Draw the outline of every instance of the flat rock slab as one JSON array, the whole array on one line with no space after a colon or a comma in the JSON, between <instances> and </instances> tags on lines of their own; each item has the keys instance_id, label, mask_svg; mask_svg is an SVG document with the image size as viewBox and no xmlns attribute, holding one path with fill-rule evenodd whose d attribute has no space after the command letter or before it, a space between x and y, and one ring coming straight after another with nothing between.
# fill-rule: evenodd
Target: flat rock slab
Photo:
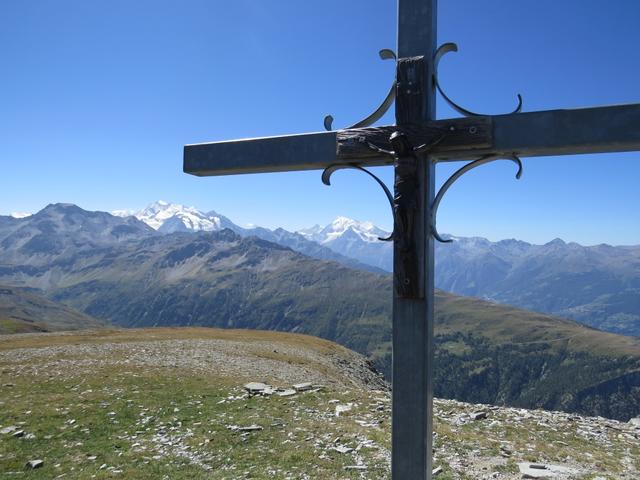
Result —
<instances>
[{"instance_id":1,"label":"flat rock slab","mask_svg":"<svg viewBox=\"0 0 640 480\"><path fill-rule=\"evenodd\" d=\"M18 430L18 427L16 426L10 426L3 428L0 430L0 434L8 434Z\"/></svg>"},{"instance_id":2,"label":"flat rock slab","mask_svg":"<svg viewBox=\"0 0 640 480\"><path fill-rule=\"evenodd\" d=\"M286 397L296 395L297 393L298 392L294 389L284 389L286 390L279 391L275 394L282 397Z\"/></svg>"},{"instance_id":3,"label":"flat rock slab","mask_svg":"<svg viewBox=\"0 0 640 480\"><path fill-rule=\"evenodd\" d=\"M560 465L542 464L534 464L527 462L523 463L519 463L518 466L523 479L567 479L582 472L578 469Z\"/></svg>"},{"instance_id":4,"label":"flat rock slab","mask_svg":"<svg viewBox=\"0 0 640 480\"><path fill-rule=\"evenodd\" d=\"M486 411L476 411L471 414L471 419L475 421L485 419L487 418L488 414Z\"/></svg>"},{"instance_id":5,"label":"flat rock slab","mask_svg":"<svg viewBox=\"0 0 640 480\"><path fill-rule=\"evenodd\" d=\"M333 447L333 450L343 454L345 454L353 451L355 449L341 445L336 445L338 446Z\"/></svg>"},{"instance_id":6,"label":"flat rock slab","mask_svg":"<svg viewBox=\"0 0 640 480\"><path fill-rule=\"evenodd\" d=\"M352 410L353 406L352 404L339 404L335 406L335 416L339 416L344 413L349 412Z\"/></svg>"},{"instance_id":7,"label":"flat rock slab","mask_svg":"<svg viewBox=\"0 0 640 480\"><path fill-rule=\"evenodd\" d=\"M296 391L300 392L310 390L313 388L313 384L308 382L303 383L295 384L294 383L293 387Z\"/></svg>"},{"instance_id":8,"label":"flat rock slab","mask_svg":"<svg viewBox=\"0 0 640 480\"><path fill-rule=\"evenodd\" d=\"M272 388L268 385L263 383L257 382L251 382L244 385L245 390L246 390L250 393L261 393L268 389Z\"/></svg>"}]
</instances>

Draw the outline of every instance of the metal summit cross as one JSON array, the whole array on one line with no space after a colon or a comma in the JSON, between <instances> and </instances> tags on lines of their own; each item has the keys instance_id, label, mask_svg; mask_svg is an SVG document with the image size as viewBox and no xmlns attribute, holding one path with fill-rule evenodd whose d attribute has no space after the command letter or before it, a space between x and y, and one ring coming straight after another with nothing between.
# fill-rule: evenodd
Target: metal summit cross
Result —
<instances>
[{"instance_id":1,"label":"metal summit cross","mask_svg":"<svg viewBox=\"0 0 640 480\"><path fill-rule=\"evenodd\" d=\"M515 111L507 115L487 116L473 113L455 104L438 85L437 63L445 53L458 50L451 42L436 49L436 0L399 0L396 80L383 104L366 119L347 129L331 131L332 117L325 117L326 132L189 145L184 147L184 172L200 176L324 169L322 179L327 185L332 172L342 168L356 168L368 173L384 188L394 212L394 232L390 238L394 243L393 346L392 478L396 480L424 480L432 477L432 432L434 289L434 240L443 241L436 228L436 212L443 195L455 180L471 169L496 159L508 159L517 163L519 176L523 167L519 157L640 150L640 104L580 109L520 113L521 97ZM436 194L434 185L435 167L437 162L470 160L447 180ZM395 165L395 196L364 166ZM464 117L435 121L435 90ZM383 115L395 99L396 126L368 127ZM382 59L396 59L392 51L380 51Z\"/></svg>"}]
</instances>

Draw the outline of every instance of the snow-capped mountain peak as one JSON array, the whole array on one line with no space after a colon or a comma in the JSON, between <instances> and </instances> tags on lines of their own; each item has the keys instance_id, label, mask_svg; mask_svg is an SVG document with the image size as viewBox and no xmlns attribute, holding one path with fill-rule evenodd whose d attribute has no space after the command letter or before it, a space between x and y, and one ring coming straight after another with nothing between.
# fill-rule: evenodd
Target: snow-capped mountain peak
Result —
<instances>
[{"instance_id":1,"label":"snow-capped mountain peak","mask_svg":"<svg viewBox=\"0 0 640 480\"><path fill-rule=\"evenodd\" d=\"M13 212L9 215L12 217L18 219L20 219L28 217L32 215L32 213L28 212Z\"/></svg>"},{"instance_id":2,"label":"snow-capped mountain peak","mask_svg":"<svg viewBox=\"0 0 640 480\"><path fill-rule=\"evenodd\" d=\"M166 233L170 233L178 231L216 231L222 229L222 221L221 217L199 211L195 208L159 200L136 212L129 210L118 210L111 212L115 216L134 216L156 230Z\"/></svg>"},{"instance_id":3,"label":"snow-capped mountain peak","mask_svg":"<svg viewBox=\"0 0 640 480\"><path fill-rule=\"evenodd\" d=\"M136 212L135 210L127 209L119 209L121 210L116 210L110 211L111 215L124 218L127 217L131 216L135 216Z\"/></svg>"},{"instance_id":4,"label":"snow-capped mountain peak","mask_svg":"<svg viewBox=\"0 0 640 480\"><path fill-rule=\"evenodd\" d=\"M390 235L383 230L375 226L372 222L355 220L344 216L339 216L328 225L323 228L317 225L297 232L307 238L322 244L330 244L343 237L350 237L354 235L364 242L379 242L378 238Z\"/></svg>"},{"instance_id":5,"label":"snow-capped mountain peak","mask_svg":"<svg viewBox=\"0 0 640 480\"><path fill-rule=\"evenodd\" d=\"M297 232L308 240L314 241L342 255L356 259L364 263L389 271L392 265L393 246L391 242L383 242L378 239L390 236L388 232L384 231L369 221L359 221L344 216L340 216L324 227L317 225Z\"/></svg>"}]
</instances>

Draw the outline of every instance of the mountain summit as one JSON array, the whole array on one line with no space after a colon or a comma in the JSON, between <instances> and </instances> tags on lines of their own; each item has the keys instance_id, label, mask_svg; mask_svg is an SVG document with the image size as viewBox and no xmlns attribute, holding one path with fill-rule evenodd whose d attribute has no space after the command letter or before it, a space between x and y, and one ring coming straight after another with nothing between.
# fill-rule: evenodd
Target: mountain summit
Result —
<instances>
[{"instance_id":1,"label":"mountain summit","mask_svg":"<svg viewBox=\"0 0 640 480\"><path fill-rule=\"evenodd\" d=\"M343 216L339 216L327 226L323 227L316 225L310 228L301 230L297 232L309 240L314 241L336 252L364 263L390 272L393 267L393 247L391 242L383 242L378 239L387 237L391 234L379 228L372 223L355 220Z\"/></svg>"},{"instance_id":2,"label":"mountain summit","mask_svg":"<svg viewBox=\"0 0 640 480\"><path fill-rule=\"evenodd\" d=\"M317 225L297 232L306 238L317 242L321 244L329 244L335 242L345 235L353 236L365 242L378 242L380 237L387 237L389 233L377 227L371 222L359 221L343 216L339 216L328 225L324 227Z\"/></svg>"},{"instance_id":3,"label":"mountain summit","mask_svg":"<svg viewBox=\"0 0 640 480\"><path fill-rule=\"evenodd\" d=\"M195 208L159 200L136 212L125 210L118 210L111 212L113 215L123 217L130 216L134 216L154 229L163 233L209 231L218 231L228 227L234 230L239 228L228 219L214 212L205 213Z\"/></svg>"}]
</instances>

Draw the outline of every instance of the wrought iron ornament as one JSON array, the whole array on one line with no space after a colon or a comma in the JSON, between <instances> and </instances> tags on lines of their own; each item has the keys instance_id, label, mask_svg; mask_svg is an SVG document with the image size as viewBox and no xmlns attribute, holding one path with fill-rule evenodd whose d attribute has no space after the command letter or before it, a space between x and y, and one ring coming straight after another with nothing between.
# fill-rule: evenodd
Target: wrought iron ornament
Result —
<instances>
[{"instance_id":1,"label":"wrought iron ornament","mask_svg":"<svg viewBox=\"0 0 640 480\"><path fill-rule=\"evenodd\" d=\"M439 205L444 195L454 182L467 172L482 165L501 159L511 160L517 164L518 168L516 175L516 179L520 179L523 171L523 166L519 156L512 154L508 156L496 155L487 155L472 161L466 164L451 175L444 183L438 191L433 201L431 213L431 232L436 240L443 243L449 243L454 241L451 239L444 239L439 233L436 226L437 213Z\"/></svg>"},{"instance_id":2,"label":"wrought iron ornament","mask_svg":"<svg viewBox=\"0 0 640 480\"><path fill-rule=\"evenodd\" d=\"M413 247L411 239L413 238L412 213L418 206L416 179L418 156L426 154L445 137L446 133L442 134L432 142L415 147L411 145L407 135L398 130L391 135L389 141L394 150L386 150L368 142L368 147L376 152L394 159L395 174L394 195L379 177L357 163L331 165L322 172L322 182L330 186L330 177L336 171L342 169L356 169L364 172L370 176L381 186L391 206L393 217L393 232L387 237L378 239L382 241L397 240L401 251L407 258L407 262L414 260L410 254ZM435 196L431 210L430 231L436 240L443 243L449 243L454 240L442 238L437 229L436 222L438 208L444 195L453 184L457 180L468 171L496 160L504 159L514 161L518 167L516 179L521 177L523 169L522 162L516 153L502 155L487 155L471 161L459 169L446 180ZM456 111L465 117L484 116L462 107L452 100L444 91L439 83L437 70L439 62L445 54L459 51L456 43L445 43L438 48L434 56L434 67L433 82L435 87L445 101ZM397 79L381 105L370 116L347 128L351 129L370 126L384 115L395 99L397 84ZM382 59L396 59L395 53L387 48L378 52ZM333 117L327 114L324 121L325 130L331 131L332 127ZM523 105L522 96L517 93L518 103L512 114L520 113ZM398 292L403 296L410 296L411 291Z\"/></svg>"},{"instance_id":3,"label":"wrought iron ornament","mask_svg":"<svg viewBox=\"0 0 640 480\"><path fill-rule=\"evenodd\" d=\"M357 169L369 175L380 185L384 192L391 207L392 215L395 216L394 209L394 198L387 186L380 178L368 170L357 164L334 164L325 169L322 174L322 182L329 187L331 185L330 180L332 174L336 171L342 169ZM393 233L387 237L378 237L378 240L383 241L389 241L393 240Z\"/></svg>"},{"instance_id":4,"label":"wrought iron ornament","mask_svg":"<svg viewBox=\"0 0 640 480\"><path fill-rule=\"evenodd\" d=\"M396 82L395 79L387 95L379 107L371 114L360 121L347 128L360 128L370 126L381 118L387 111L394 102L396 95ZM379 51L379 55L382 60L396 60L397 58L395 52L390 49L383 49ZM330 114L324 117L324 126L327 131L331 131L334 118Z\"/></svg>"},{"instance_id":5,"label":"wrought iron ornament","mask_svg":"<svg viewBox=\"0 0 640 480\"><path fill-rule=\"evenodd\" d=\"M438 74L438 68L439 62L444 55L451 52L457 52L458 48L455 43L449 42L450 43L445 43L438 48L434 56L434 74L433 78L434 84L437 90L449 106L462 115L466 117L478 116L482 116L483 114L473 112L460 106L449 97L444 91L439 83ZM520 113L523 105L523 100L521 95L517 93L518 104L511 114Z\"/></svg>"}]
</instances>

